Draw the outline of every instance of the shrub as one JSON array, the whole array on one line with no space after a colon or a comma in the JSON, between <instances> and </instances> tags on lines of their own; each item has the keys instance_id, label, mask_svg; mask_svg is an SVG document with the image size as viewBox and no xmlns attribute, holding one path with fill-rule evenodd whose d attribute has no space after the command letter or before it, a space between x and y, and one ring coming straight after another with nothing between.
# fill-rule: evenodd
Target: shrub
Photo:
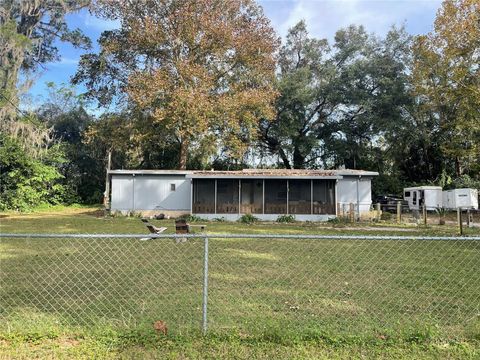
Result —
<instances>
[{"instance_id":1,"label":"shrub","mask_svg":"<svg viewBox=\"0 0 480 360\"><path fill-rule=\"evenodd\" d=\"M179 217L179 219L183 219L187 221L188 222L195 222L206 221L200 217L196 215L190 214L187 215L184 215Z\"/></svg>"},{"instance_id":2,"label":"shrub","mask_svg":"<svg viewBox=\"0 0 480 360\"><path fill-rule=\"evenodd\" d=\"M292 223L296 221L295 216L293 215L281 215L277 218L276 222L283 223Z\"/></svg>"},{"instance_id":3,"label":"shrub","mask_svg":"<svg viewBox=\"0 0 480 360\"><path fill-rule=\"evenodd\" d=\"M243 214L238 221L242 223L249 224L255 223L256 222L260 220L251 214Z\"/></svg>"},{"instance_id":4,"label":"shrub","mask_svg":"<svg viewBox=\"0 0 480 360\"><path fill-rule=\"evenodd\" d=\"M0 210L12 210L23 211L28 210L40 205L56 205L61 203L65 199L66 188L59 182L63 177L60 173L57 168L64 160L61 153L57 147L51 147L41 160L34 158L25 151L16 140L4 135L0 135Z\"/></svg>"}]
</instances>

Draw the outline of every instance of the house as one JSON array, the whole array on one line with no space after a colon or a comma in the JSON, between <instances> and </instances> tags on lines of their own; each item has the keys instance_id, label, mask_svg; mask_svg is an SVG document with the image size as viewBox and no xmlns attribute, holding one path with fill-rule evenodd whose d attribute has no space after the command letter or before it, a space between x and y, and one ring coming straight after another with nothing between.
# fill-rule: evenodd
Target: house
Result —
<instances>
[{"instance_id":1,"label":"house","mask_svg":"<svg viewBox=\"0 0 480 360\"><path fill-rule=\"evenodd\" d=\"M111 211L127 212L132 211L141 212L146 215L163 213L174 217L185 214L193 214L207 219L222 218L229 220L236 220L244 214L251 214L263 220L275 220L279 215L290 214L303 221L316 221L327 220L349 209L352 203L357 214L369 211L371 206L371 179L379 173L360 170L321 170L248 169L239 171L192 171L170 170L109 170L111 182Z\"/></svg>"}]
</instances>

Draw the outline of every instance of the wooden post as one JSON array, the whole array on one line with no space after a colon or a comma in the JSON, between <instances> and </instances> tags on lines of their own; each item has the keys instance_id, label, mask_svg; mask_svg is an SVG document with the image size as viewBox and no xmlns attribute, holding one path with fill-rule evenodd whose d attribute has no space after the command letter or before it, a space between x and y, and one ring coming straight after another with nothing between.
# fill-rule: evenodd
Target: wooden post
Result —
<instances>
[{"instance_id":1,"label":"wooden post","mask_svg":"<svg viewBox=\"0 0 480 360\"><path fill-rule=\"evenodd\" d=\"M350 218L350 222L355 222L355 215L354 204L352 203L351 202L349 208L350 214L349 212Z\"/></svg>"},{"instance_id":2,"label":"wooden post","mask_svg":"<svg viewBox=\"0 0 480 360\"><path fill-rule=\"evenodd\" d=\"M377 221L380 221L381 217L381 205L382 204L378 203L376 205L376 210L377 214L376 212Z\"/></svg>"},{"instance_id":3,"label":"wooden post","mask_svg":"<svg viewBox=\"0 0 480 360\"><path fill-rule=\"evenodd\" d=\"M401 224L401 204L402 204L399 200L397 203L397 223Z\"/></svg>"},{"instance_id":4,"label":"wooden post","mask_svg":"<svg viewBox=\"0 0 480 360\"><path fill-rule=\"evenodd\" d=\"M457 208L457 218L459 229L459 234L462 235L463 235L463 230L462 217L462 213L461 208Z\"/></svg>"},{"instance_id":5,"label":"wooden post","mask_svg":"<svg viewBox=\"0 0 480 360\"><path fill-rule=\"evenodd\" d=\"M106 179L104 197L104 204L105 212L108 212L110 209L110 183L109 172L111 168L111 156L112 154L110 149L109 148L108 153L106 171Z\"/></svg>"},{"instance_id":6,"label":"wooden post","mask_svg":"<svg viewBox=\"0 0 480 360\"><path fill-rule=\"evenodd\" d=\"M427 224L427 214L426 205L424 204L423 203L422 208L423 222L426 227Z\"/></svg>"},{"instance_id":7,"label":"wooden post","mask_svg":"<svg viewBox=\"0 0 480 360\"><path fill-rule=\"evenodd\" d=\"M467 209L467 227L470 228L471 226L471 219L470 215L471 217L470 209Z\"/></svg>"}]
</instances>

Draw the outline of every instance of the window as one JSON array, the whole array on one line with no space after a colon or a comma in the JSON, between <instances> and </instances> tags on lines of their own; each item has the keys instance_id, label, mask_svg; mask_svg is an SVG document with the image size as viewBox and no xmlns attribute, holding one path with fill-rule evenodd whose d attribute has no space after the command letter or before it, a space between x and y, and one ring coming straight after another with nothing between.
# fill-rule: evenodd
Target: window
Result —
<instances>
[{"instance_id":1,"label":"window","mask_svg":"<svg viewBox=\"0 0 480 360\"><path fill-rule=\"evenodd\" d=\"M215 213L215 180L209 179L193 179L193 207L192 209L193 213L202 214L210 214Z\"/></svg>"},{"instance_id":2,"label":"window","mask_svg":"<svg viewBox=\"0 0 480 360\"><path fill-rule=\"evenodd\" d=\"M406 191L404 195L405 198L409 198L411 195L410 191Z\"/></svg>"},{"instance_id":3,"label":"window","mask_svg":"<svg viewBox=\"0 0 480 360\"><path fill-rule=\"evenodd\" d=\"M265 213L270 214L287 214L287 180L280 180L266 179L265 182Z\"/></svg>"},{"instance_id":4,"label":"window","mask_svg":"<svg viewBox=\"0 0 480 360\"><path fill-rule=\"evenodd\" d=\"M217 213L221 214L230 213L238 213L239 209L238 207L239 203L239 179L217 179Z\"/></svg>"},{"instance_id":5,"label":"window","mask_svg":"<svg viewBox=\"0 0 480 360\"><path fill-rule=\"evenodd\" d=\"M176 184L172 183L171 185L170 183L170 189L171 191L175 191L176 189Z\"/></svg>"},{"instance_id":6,"label":"window","mask_svg":"<svg viewBox=\"0 0 480 360\"><path fill-rule=\"evenodd\" d=\"M246 214L261 214L263 211L263 180L241 180L241 213Z\"/></svg>"},{"instance_id":7,"label":"window","mask_svg":"<svg viewBox=\"0 0 480 360\"><path fill-rule=\"evenodd\" d=\"M333 215L336 213L335 204L335 180L319 180L315 179L313 182L313 214L328 214Z\"/></svg>"},{"instance_id":8,"label":"window","mask_svg":"<svg viewBox=\"0 0 480 360\"><path fill-rule=\"evenodd\" d=\"M413 191L413 204L416 205L417 203L417 192L415 191Z\"/></svg>"},{"instance_id":9,"label":"window","mask_svg":"<svg viewBox=\"0 0 480 360\"><path fill-rule=\"evenodd\" d=\"M311 214L311 209L312 205L311 200L311 193L312 189L311 186L312 184L310 180L289 180L289 214Z\"/></svg>"}]
</instances>

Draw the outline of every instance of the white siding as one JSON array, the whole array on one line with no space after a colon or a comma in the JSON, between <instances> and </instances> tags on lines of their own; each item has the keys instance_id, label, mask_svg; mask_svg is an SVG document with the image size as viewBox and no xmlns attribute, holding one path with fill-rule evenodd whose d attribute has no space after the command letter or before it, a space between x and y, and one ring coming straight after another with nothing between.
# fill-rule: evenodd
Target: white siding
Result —
<instances>
[{"instance_id":1,"label":"white siding","mask_svg":"<svg viewBox=\"0 0 480 360\"><path fill-rule=\"evenodd\" d=\"M365 212L369 211L372 203L371 194L371 179L364 177L360 178L356 177L349 177L345 176L343 179L339 179L337 185L337 203L339 203L341 207L344 206L347 211L350 203L354 204L356 209L357 203L359 200L360 212ZM358 198L357 195L357 179L358 181Z\"/></svg>"},{"instance_id":2,"label":"white siding","mask_svg":"<svg viewBox=\"0 0 480 360\"><path fill-rule=\"evenodd\" d=\"M129 211L133 209L133 177L129 175L117 175L112 177L111 200L111 210Z\"/></svg>"},{"instance_id":3,"label":"white siding","mask_svg":"<svg viewBox=\"0 0 480 360\"><path fill-rule=\"evenodd\" d=\"M162 210L179 211L190 211L190 180L185 179L184 175L173 176L145 175L138 175L134 176L130 175L125 176L119 175L112 175L112 210L158 210L160 213ZM171 184L175 184L175 191L171 190Z\"/></svg>"},{"instance_id":4,"label":"white siding","mask_svg":"<svg viewBox=\"0 0 480 360\"><path fill-rule=\"evenodd\" d=\"M475 189L465 188L457 189L445 191L443 193L443 207L450 209L463 208L478 209L478 191Z\"/></svg>"}]
</instances>

